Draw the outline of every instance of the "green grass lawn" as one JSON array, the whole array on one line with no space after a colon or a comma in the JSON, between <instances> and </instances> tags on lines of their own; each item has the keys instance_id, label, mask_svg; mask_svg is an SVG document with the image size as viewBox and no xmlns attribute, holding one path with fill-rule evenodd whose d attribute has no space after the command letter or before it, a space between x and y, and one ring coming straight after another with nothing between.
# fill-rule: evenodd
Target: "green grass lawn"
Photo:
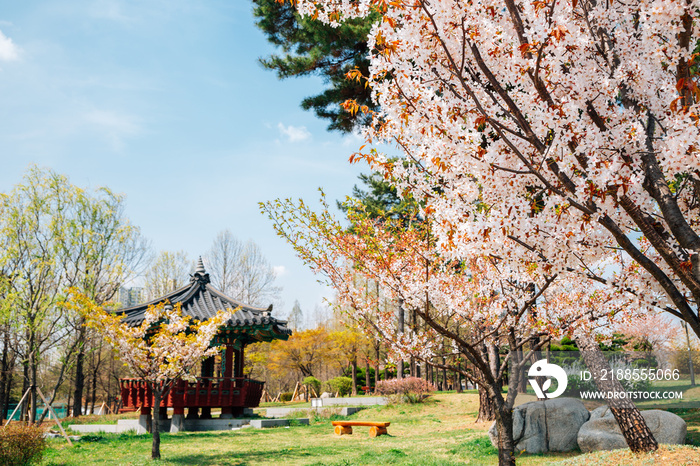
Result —
<instances>
[{"instance_id":1,"label":"green grass lawn","mask_svg":"<svg viewBox=\"0 0 700 466\"><path fill-rule=\"evenodd\" d=\"M296 401L292 402L269 402L260 404L260 408L275 407L311 407L311 403L302 401Z\"/></svg>"},{"instance_id":2,"label":"green grass lawn","mask_svg":"<svg viewBox=\"0 0 700 466\"><path fill-rule=\"evenodd\" d=\"M311 419L311 426L296 426L258 430L248 428L236 431L169 434L162 434L162 460L159 465L257 465L261 464L296 465L362 465L391 464L418 465L497 464L497 452L491 445L486 434L491 423L475 424L478 402L476 394L441 393L434 396L426 403L414 405L391 405L363 410L348 418L391 422L388 435L369 439L367 428L356 427L352 436L334 436L330 419ZM72 448L60 439L51 440L42 465L133 465L150 464L151 437L128 434L105 434L85 437ZM517 463L525 465L542 465L577 456L578 452L568 454L539 456L521 455ZM695 440L700 424L700 409L680 414L688 421Z\"/></svg>"}]
</instances>

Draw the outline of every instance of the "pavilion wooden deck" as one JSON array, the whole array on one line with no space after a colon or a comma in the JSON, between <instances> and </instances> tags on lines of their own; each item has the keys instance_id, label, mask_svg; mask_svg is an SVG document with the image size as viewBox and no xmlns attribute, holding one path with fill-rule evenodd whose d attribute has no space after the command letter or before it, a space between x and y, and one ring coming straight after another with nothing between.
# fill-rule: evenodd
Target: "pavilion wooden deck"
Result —
<instances>
[{"instance_id":1,"label":"pavilion wooden deck","mask_svg":"<svg viewBox=\"0 0 700 466\"><path fill-rule=\"evenodd\" d=\"M186 408L231 408L258 407L261 398L264 382L244 378L222 377L203 377L194 382L189 382L182 380L176 382L168 395L161 401L161 407L171 407L177 410ZM152 408L154 401L153 393L147 383L140 379L120 379L123 408Z\"/></svg>"}]
</instances>

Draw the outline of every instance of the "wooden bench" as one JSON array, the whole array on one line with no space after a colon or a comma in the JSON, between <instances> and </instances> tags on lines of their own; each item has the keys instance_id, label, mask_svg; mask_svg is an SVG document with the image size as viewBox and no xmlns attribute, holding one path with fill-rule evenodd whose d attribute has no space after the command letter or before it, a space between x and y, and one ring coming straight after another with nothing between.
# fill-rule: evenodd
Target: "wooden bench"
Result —
<instances>
[{"instance_id":1,"label":"wooden bench","mask_svg":"<svg viewBox=\"0 0 700 466\"><path fill-rule=\"evenodd\" d=\"M352 426L369 426L370 428L369 433L370 437L375 437L387 434L387 428L390 424L390 422L379 422L357 421L332 421L332 425L336 427L334 430L336 435L352 434Z\"/></svg>"}]
</instances>

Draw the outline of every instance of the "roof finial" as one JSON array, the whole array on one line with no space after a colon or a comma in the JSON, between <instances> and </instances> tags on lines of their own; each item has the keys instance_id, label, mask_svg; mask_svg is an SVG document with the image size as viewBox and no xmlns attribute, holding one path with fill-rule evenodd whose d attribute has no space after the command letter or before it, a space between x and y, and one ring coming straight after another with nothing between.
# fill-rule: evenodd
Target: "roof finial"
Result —
<instances>
[{"instance_id":1,"label":"roof finial","mask_svg":"<svg viewBox=\"0 0 700 466\"><path fill-rule=\"evenodd\" d=\"M198 274L204 275L205 274L205 270L202 258L200 255L199 257L196 269L195 268L195 273L200 273Z\"/></svg>"}]
</instances>

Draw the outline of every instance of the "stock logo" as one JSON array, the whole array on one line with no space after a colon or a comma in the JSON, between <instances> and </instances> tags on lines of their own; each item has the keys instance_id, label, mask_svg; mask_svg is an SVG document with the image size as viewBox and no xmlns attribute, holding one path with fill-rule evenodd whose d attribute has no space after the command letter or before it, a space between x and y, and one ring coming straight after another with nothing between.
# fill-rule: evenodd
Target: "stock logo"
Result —
<instances>
[{"instance_id":1,"label":"stock logo","mask_svg":"<svg viewBox=\"0 0 700 466\"><path fill-rule=\"evenodd\" d=\"M566 389L568 381L566 373L559 365L548 363L546 359L541 359L533 364L528 371L529 381L537 397L541 399L546 398L555 398L563 394ZM557 389L551 393L546 393L550 387L552 382L552 378L556 379L557 383ZM550 377L540 387L535 377Z\"/></svg>"}]
</instances>

